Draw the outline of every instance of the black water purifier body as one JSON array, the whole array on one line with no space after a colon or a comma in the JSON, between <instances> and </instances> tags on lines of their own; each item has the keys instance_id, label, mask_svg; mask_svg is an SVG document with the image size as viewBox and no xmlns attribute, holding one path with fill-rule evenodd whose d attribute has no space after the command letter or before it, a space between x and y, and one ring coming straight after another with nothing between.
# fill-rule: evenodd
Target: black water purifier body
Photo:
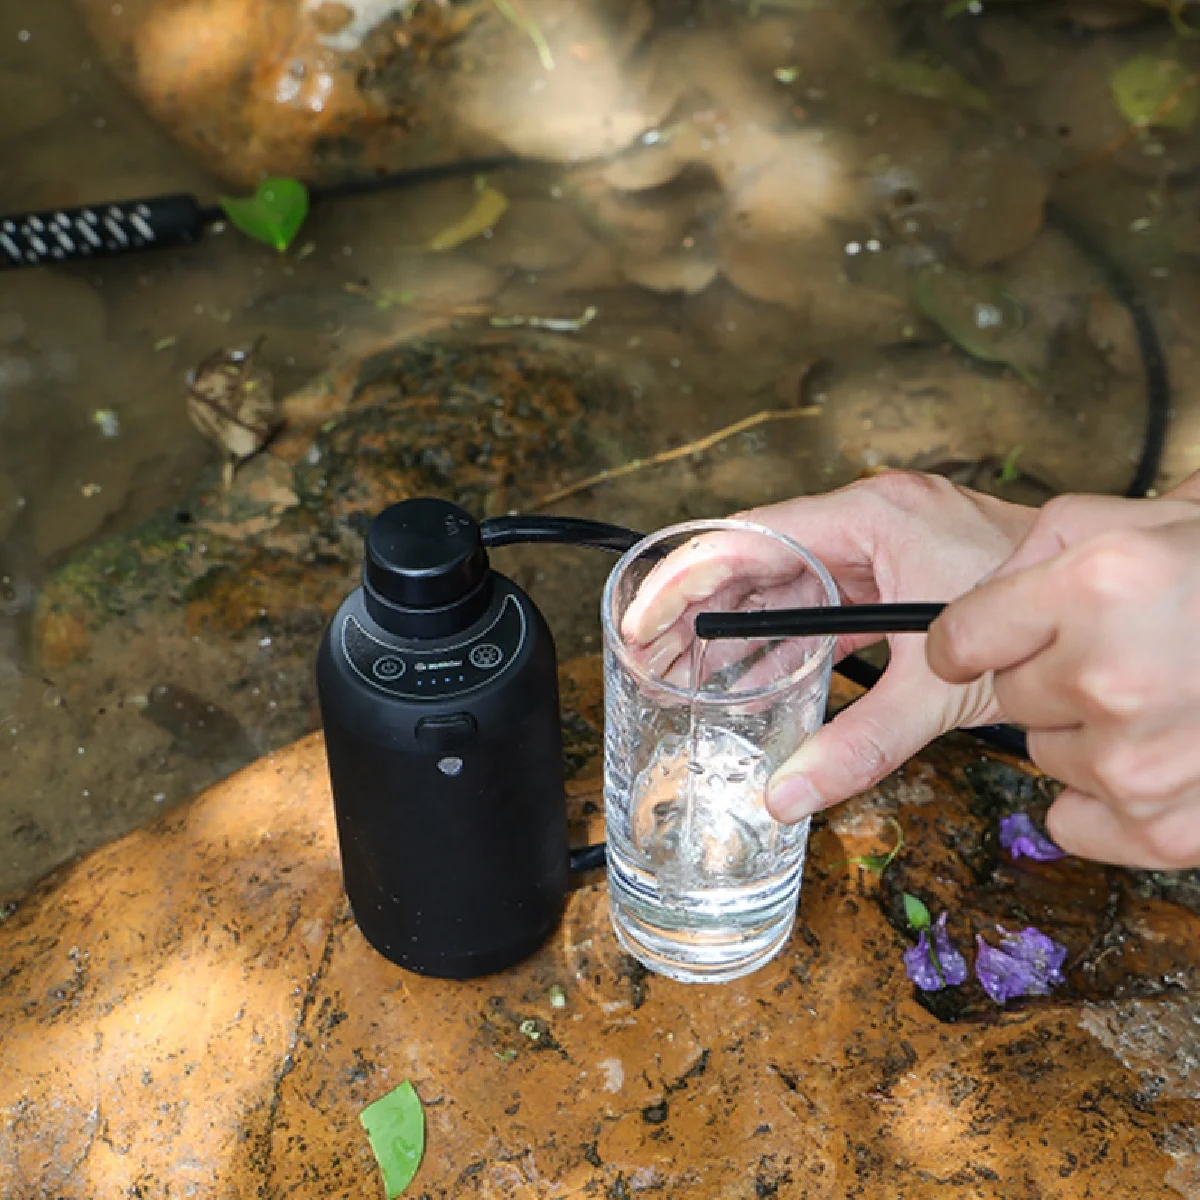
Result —
<instances>
[{"instance_id":1,"label":"black water purifier body","mask_svg":"<svg viewBox=\"0 0 1200 1200\"><path fill-rule=\"evenodd\" d=\"M375 517L367 532L362 583L343 603L325 631L318 654L317 681L345 888L357 926L375 949L402 968L434 976L465 980L499 971L530 955L550 936L562 913L569 880L556 653L548 625L527 594L492 568L476 521L461 508L440 499L416 499L395 504Z\"/></svg>"}]
</instances>

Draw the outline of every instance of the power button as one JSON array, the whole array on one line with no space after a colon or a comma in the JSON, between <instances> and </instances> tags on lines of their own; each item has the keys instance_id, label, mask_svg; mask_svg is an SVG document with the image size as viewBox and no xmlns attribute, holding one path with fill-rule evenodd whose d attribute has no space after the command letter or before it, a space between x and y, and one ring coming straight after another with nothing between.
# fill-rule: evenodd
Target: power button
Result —
<instances>
[{"instance_id":1,"label":"power button","mask_svg":"<svg viewBox=\"0 0 1200 1200\"><path fill-rule=\"evenodd\" d=\"M457 713L443 716L421 718L416 724L415 737L419 747L423 750L441 755L461 749L473 742L477 734L477 723L470 713Z\"/></svg>"},{"instance_id":2,"label":"power button","mask_svg":"<svg viewBox=\"0 0 1200 1200\"><path fill-rule=\"evenodd\" d=\"M406 667L404 660L394 655L385 655L378 658L372 666L372 672L376 678L384 682L390 682L398 679L404 674Z\"/></svg>"}]
</instances>

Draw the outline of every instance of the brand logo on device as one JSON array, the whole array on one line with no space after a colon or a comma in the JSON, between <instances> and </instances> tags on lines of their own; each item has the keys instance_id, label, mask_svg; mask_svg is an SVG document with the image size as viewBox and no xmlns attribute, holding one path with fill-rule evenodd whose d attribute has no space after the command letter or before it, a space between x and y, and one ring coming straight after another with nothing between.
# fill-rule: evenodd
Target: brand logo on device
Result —
<instances>
[{"instance_id":1,"label":"brand logo on device","mask_svg":"<svg viewBox=\"0 0 1200 1200\"><path fill-rule=\"evenodd\" d=\"M415 670L420 671L428 671L449 669L463 666L463 661L455 659L453 660L445 660L437 662L427 663L418 662L415 666Z\"/></svg>"}]
</instances>

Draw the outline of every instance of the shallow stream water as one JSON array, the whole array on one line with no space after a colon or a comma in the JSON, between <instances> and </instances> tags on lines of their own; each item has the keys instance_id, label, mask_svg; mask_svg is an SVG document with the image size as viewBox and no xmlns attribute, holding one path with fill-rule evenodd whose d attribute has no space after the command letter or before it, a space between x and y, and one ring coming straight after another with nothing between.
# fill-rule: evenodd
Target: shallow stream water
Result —
<instances>
[{"instance_id":1,"label":"shallow stream water","mask_svg":"<svg viewBox=\"0 0 1200 1200\"><path fill-rule=\"evenodd\" d=\"M419 335L481 336L516 318L558 321L543 337L587 354L621 383L626 405L593 436L589 456L532 493L680 446L748 418L750 429L699 452L614 479L553 507L647 527L831 488L887 464L932 467L1033 502L1062 489L1123 490L1139 452L1147 400L1138 343L1094 262L1046 216L1049 196L1126 268L1148 306L1171 368L1173 422L1162 483L1200 466L1196 315L1200 308L1200 142L1189 120L1133 134L1113 95L1116 72L1140 55L1172 65L1177 83L1200 66L1200 51L1156 8L1132 2L986 3L949 17L941 4L804 0L626 5L621 12L549 1L529 6L556 57L548 70L530 39L484 5L456 53L408 63L404 103L437 109L411 136L395 121L398 162L511 151L530 160L487 175L509 206L491 230L443 253L429 243L472 209L479 192L471 176L317 205L287 255L224 228L192 247L96 263L0 273L0 894L23 887L72 854L109 838L316 724L304 635L198 633L150 658L114 633L60 670L38 633L41 589L85 551L164 511L186 516L198 485L219 471L219 452L187 419L188 374L209 354L266 338L260 355L281 397L363 353ZM286 60L290 25L256 23L255 4L43 2L0 11L0 213L184 191L210 201L273 163L286 175L296 164L260 130L326 120L354 55L390 5L336 5L322 60ZM548 611L564 656L592 649L602 561L523 554L507 560ZM236 139L220 88L200 86L197 30L242 37L254 77L270 88ZM331 167L330 137L295 151L325 182L353 167L349 138ZM803 406L819 410L809 419L755 419L755 414ZM171 86L187 103L164 109Z\"/></svg>"}]
</instances>

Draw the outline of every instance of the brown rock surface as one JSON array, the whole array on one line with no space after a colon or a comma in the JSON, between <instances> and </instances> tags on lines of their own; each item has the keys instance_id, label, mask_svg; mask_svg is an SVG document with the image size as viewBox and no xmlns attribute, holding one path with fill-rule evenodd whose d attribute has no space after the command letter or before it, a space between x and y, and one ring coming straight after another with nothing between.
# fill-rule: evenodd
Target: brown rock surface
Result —
<instances>
[{"instance_id":1,"label":"brown rock surface","mask_svg":"<svg viewBox=\"0 0 1200 1200\"><path fill-rule=\"evenodd\" d=\"M490 4L382 3L376 0L315 4L300 0L130 0L118 6L106 0L76 0L77 9L107 63L156 120L221 178L244 186L266 175L289 175L312 182L402 167L500 149L562 161L613 153L659 121L676 94L629 60L650 26L648 6L606 2L581 6L534 0L521 9L543 31L557 69L545 69L527 33Z\"/></svg>"},{"instance_id":2,"label":"brown rock surface","mask_svg":"<svg viewBox=\"0 0 1200 1200\"><path fill-rule=\"evenodd\" d=\"M552 944L506 975L461 985L408 976L369 950L346 914L320 738L310 737L255 764L186 806L46 879L0 924L0 1189L10 1196L102 1197L232 1196L379 1197L383 1191L356 1114L407 1077L427 1107L427 1154L409 1194L429 1197L746 1196L943 1198L1109 1197L1127 1200L1194 1194L1196 1099L1187 1068L1196 1033L1188 987L1197 961L1197 920L1179 886L1076 862L1029 868L997 859L993 827L998 810L1044 800L1037 780L947 744L815 831L799 929L783 954L764 971L736 985L698 990L644 974L618 951L607 923L603 883L581 885ZM1034 920L1069 944L1068 983L1054 997L997 1011L974 984L919 1004L903 974L905 938L891 916L904 888L950 908L956 941L996 921ZM593 658L564 668L574 835L596 834L600 674ZM884 845L891 815L905 828L908 848L879 884L843 865L847 855ZM565 990L566 1007L551 1005L553 987Z\"/></svg>"}]
</instances>

